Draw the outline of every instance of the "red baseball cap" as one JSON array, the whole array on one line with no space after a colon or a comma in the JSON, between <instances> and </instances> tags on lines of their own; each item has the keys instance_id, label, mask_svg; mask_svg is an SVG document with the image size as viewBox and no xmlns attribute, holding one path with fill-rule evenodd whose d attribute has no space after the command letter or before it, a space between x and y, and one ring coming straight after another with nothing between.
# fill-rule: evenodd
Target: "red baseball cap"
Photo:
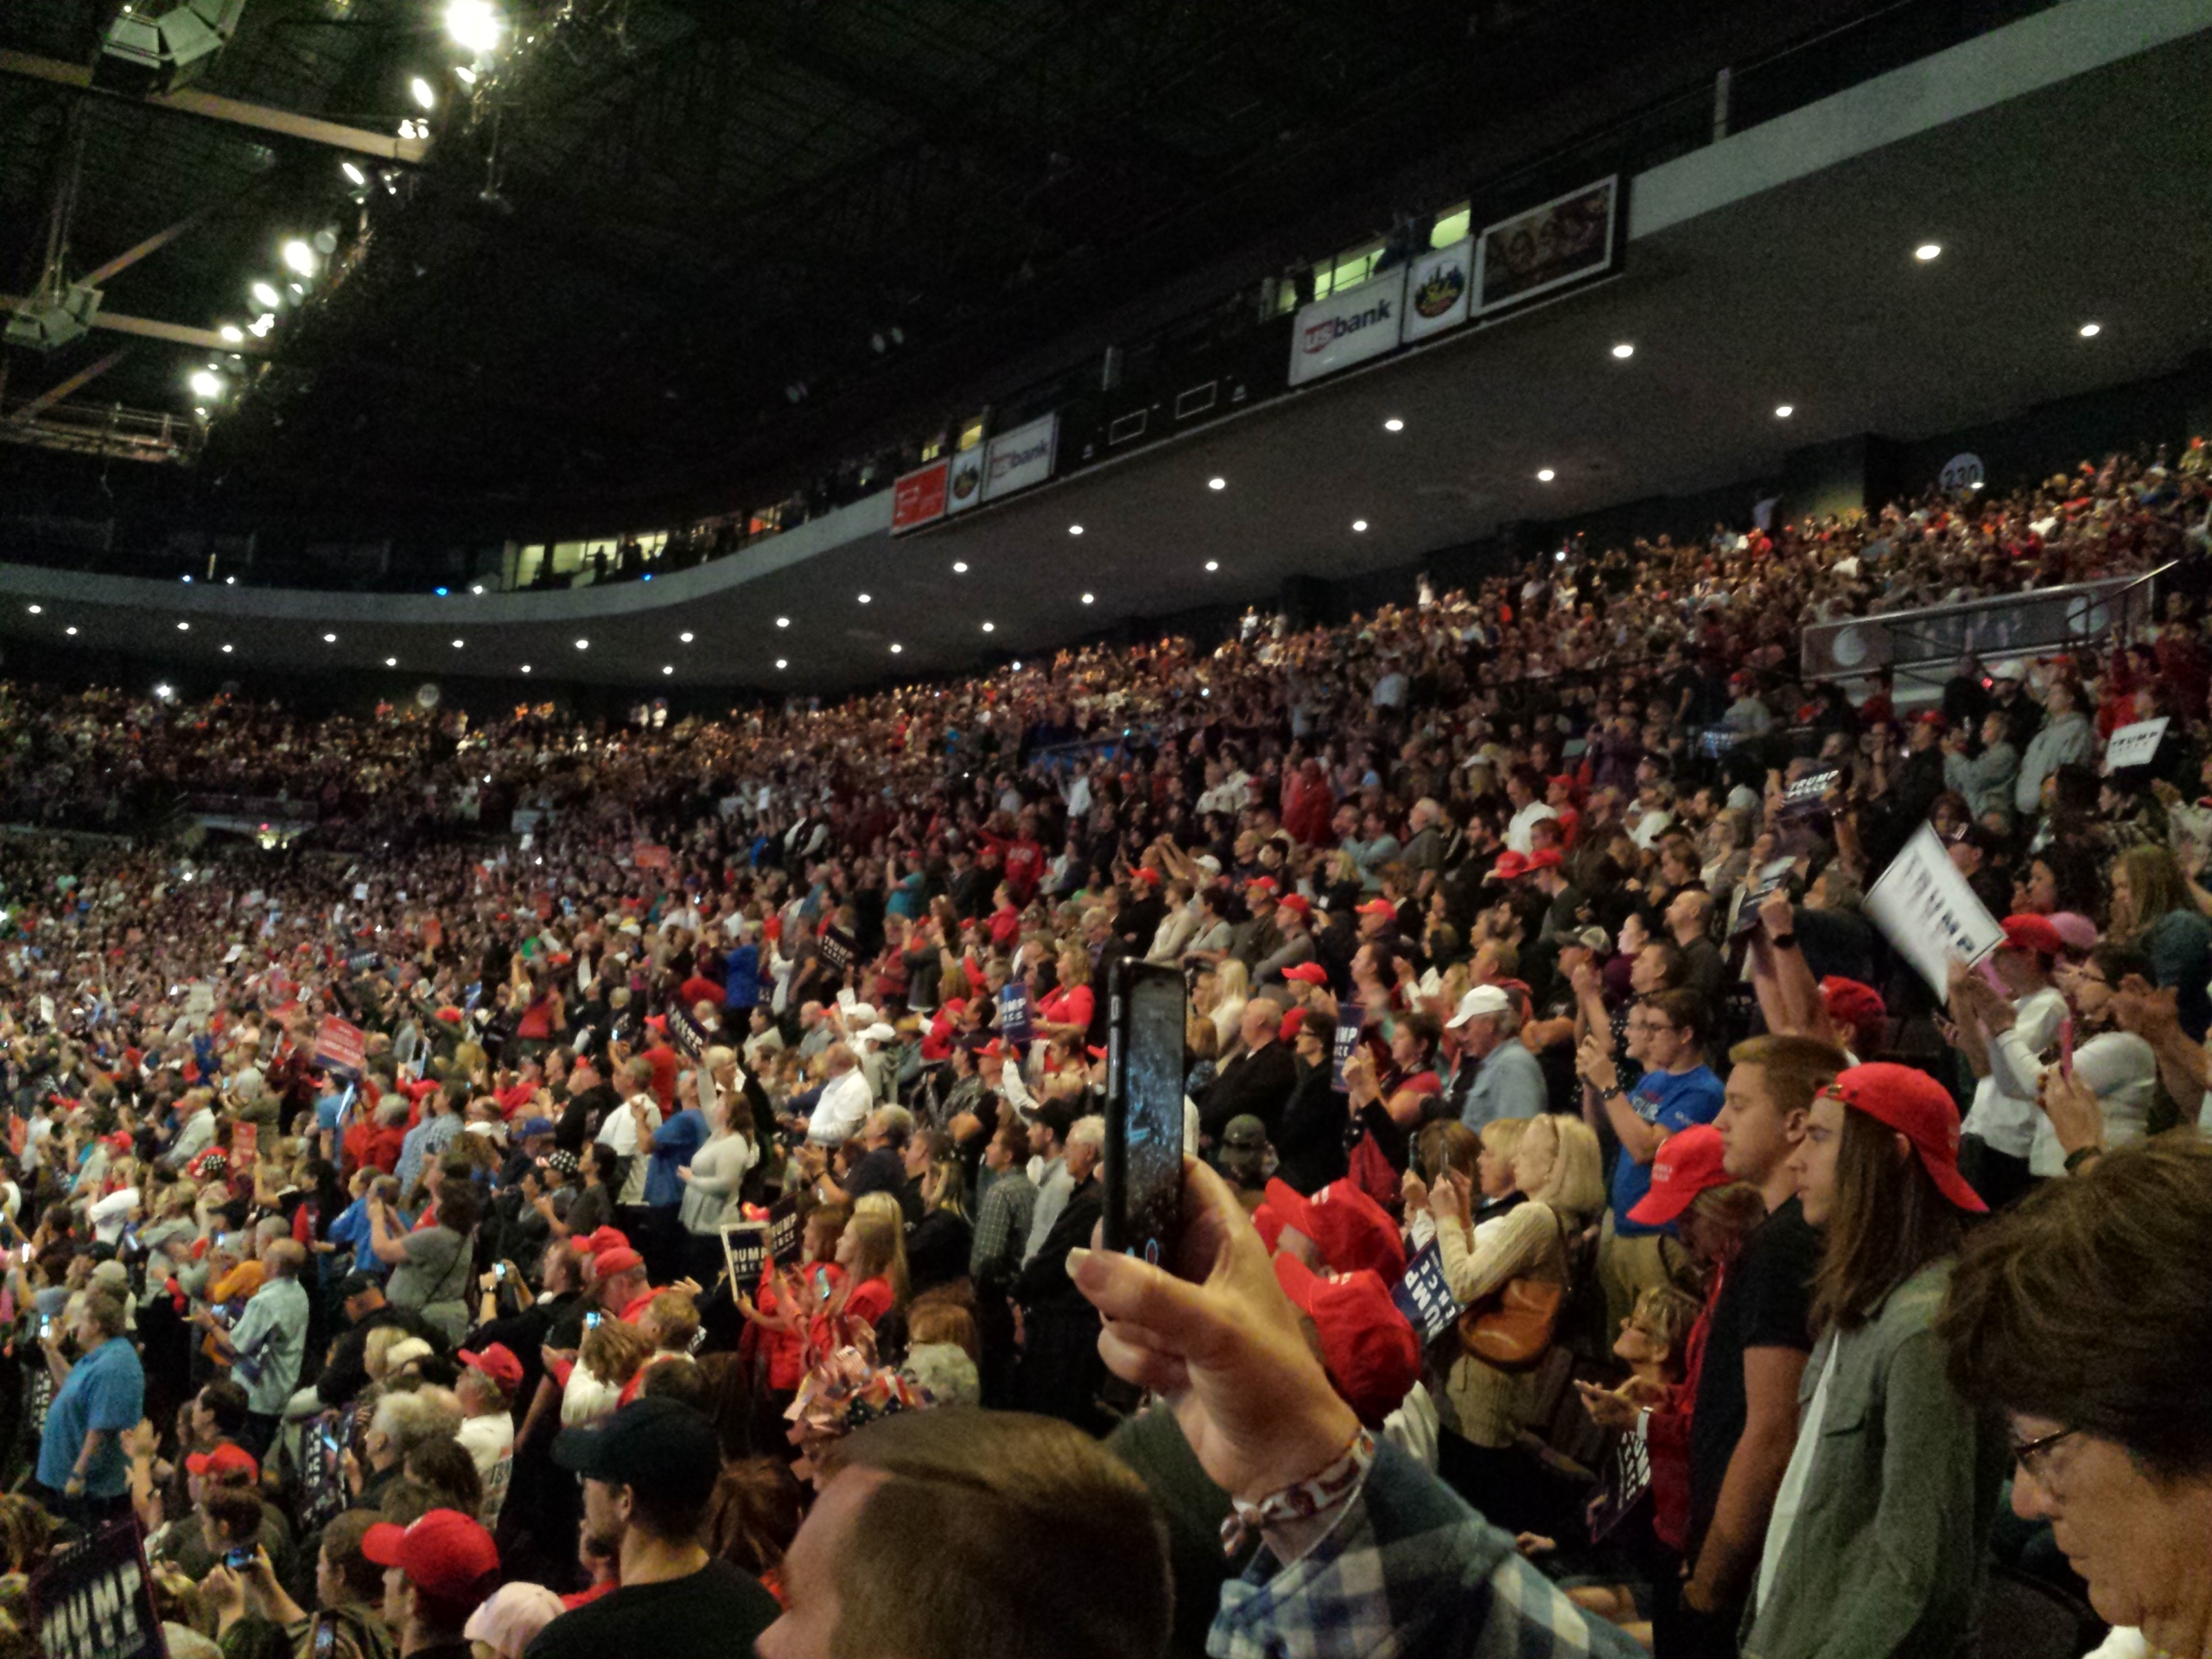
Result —
<instances>
[{"instance_id":1,"label":"red baseball cap","mask_svg":"<svg viewBox=\"0 0 2212 1659\"><path fill-rule=\"evenodd\" d=\"M2008 916L2002 924L2006 945L2012 949L2053 957L2062 954L2065 948L2064 942L2055 925L2045 916L2024 913Z\"/></svg>"},{"instance_id":2,"label":"red baseball cap","mask_svg":"<svg viewBox=\"0 0 2212 1659\"><path fill-rule=\"evenodd\" d=\"M1256 891L1274 894L1280 891L1279 885L1273 877L1262 875L1249 880L1246 884L1247 893Z\"/></svg>"},{"instance_id":3,"label":"red baseball cap","mask_svg":"<svg viewBox=\"0 0 2212 1659\"><path fill-rule=\"evenodd\" d=\"M1401 1405L1421 1373L1421 1343L1377 1274L1366 1270L1326 1277L1316 1274L1294 1256L1279 1255L1273 1259L1278 1281L1294 1305L1313 1320L1319 1337L1323 1363L1332 1385L1367 1427L1376 1427Z\"/></svg>"},{"instance_id":4,"label":"red baseball cap","mask_svg":"<svg viewBox=\"0 0 2212 1659\"><path fill-rule=\"evenodd\" d=\"M1292 1008L1286 1013L1281 1021L1279 1034L1281 1040L1287 1041L1295 1037L1301 1029L1306 1018L1306 1010L1302 1008Z\"/></svg>"},{"instance_id":5,"label":"red baseball cap","mask_svg":"<svg viewBox=\"0 0 2212 1659\"><path fill-rule=\"evenodd\" d=\"M458 1356L462 1364L478 1371L510 1392L520 1385L524 1374L521 1361L503 1344L493 1342L480 1351L461 1349Z\"/></svg>"},{"instance_id":6,"label":"red baseball cap","mask_svg":"<svg viewBox=\"0 0 2212 1659\"><path fill-rule=\"evenodd\" d=\"M1283 977L1287 980L1293 980L1316 985L1326 984L1328 978L1327 970L1316 962L1308 961L1300 963L1284 969Z\"/></svg>"},{"instance_id":7,"label":"red baseball cap","mask_svg":"<svg viewBox=\"0 0 2212 1659\"><path fill-rule=\"evenodd\" d=\"M1532 873L1537 870L1559 867L1561 861L1560 855L1557 849L1546 848L1537 849L1527 856L1527 870Z\"/></svg>"},{"instance_id":8,"label":"red baseball cap","mask_svg":"<svg viewBox=\"0 0 2212 1659\"><path fill-rule=\"evenodd\" d=\"M586 1252L594 1256L609 1249L628 1247L629 1241L626 1234L612 1225L600 1227L582 1242Z\"/></svg>"},{"instance_id":9,"label":"red baseball cap","mask_svg":"<svg viewBox=\"0 0 2212 1659\"><path fill-rule=\"evenodd\" d=\"M1393 1284L1404 1274L1405 1261L1402 1242L1395 1224L1375 1200L1347 1179L1331 1183L1308 1198L1278 1178L1269 1180L1264 1199L1287 1228L1294 1228L1314 1242L1323 1260L1336 1272L1373 1270Z\"/></svg>"},{"instance_id":10,"label":"red baseball cap","mask_svg":"<svg viewBox=\"0 0 2212 1659\"><path fill-rule=\"evenodd\" d=\"M1142 867L1134 873L1135 879L1151 884L1159 884L1162 879L1161 874L1158 869L1149 867Z\"/></svg>"},{"instance_id":11,"label":"red baseball cap","mask_svg":"<svg viewBox=\"0 0 2212 1659\"><path fill-rule=\"evenodd\" d=\"M1725 1147L1719 1132L1709 1124L1699 1124L1677 1132L1662 1144L1652 1160L1650 1187L1645 1197L1630 1209L1628 1218L1638 1224L1656 1227L1674 1224L1701 1193L1731 1181L1724 1165Z\"/></svg>"},{"instance_id":12,"label":"red baseball cap","mask_svg":"<svg viewBox=\"0 0 2212 1659\"><path fill-rule=\"evenodd\" d=\"M643 1258L637 1251L626 1246L619 1246L596 1254L593 1259L595 1277L602 1281L643 1265Z\"/></svg>"},{"instance_id":13,"label":"red baseball cap","mask_svg":"<svg viewBox=\"0 0 2212 1659\"><path fill-rule=\"evenodd\" d=\"M249 1481L257 1481L259 1471L257 1459L241 1446L225 1441L207 1452L188 1453L185 1460L188 1472L194 1476L244 1474Z\"/></svg>"},{"instance_id":14,"label":"red baseball cap","mask_svg":"<svg viewBox=\"0 0 2212 1659\"><path fill-rule=\"evenodd\" d=\"M1529 867L1528 858L1522 854L1510 849L1502 854L1485 879L1487 880L1509 880L1519 878L1527 873Z\"/></svg>"},{"instance_id":15,"label":"red baseball cap","mask_svg":"<svg viewBox=\"0 0 2212 1659\"><path fill-rule=\"evenodd\" d=\"M1834 1086L1845 1104L1903 1134L1913 1146L1923 1167L1945 1197L1957 1207L1970 1213L1985 1213L1987 1206L1960 1173L1956 1161L1961 1136L1960 1116L1949 1093L1931 1075L1904 1065L1877 1061L1847 1069L1838 1077Z\"/></svg>"},{"instance_id":16,"label":"red baseball cap","mask_svg":"<svg viewBox=\"0 0 2212 1659\"><path fill-rule=\"evenodd\" d=\"M362 1539L361 1552L369 1561L384 1567L398 1567L414 1586L444 1601L475 1603L489 1592L499 1568L498 1551L490 1534L474 1519L449 1508L430 1510L408 1527L384 1522L370 1528Z\"/></svg>"},{"instance_id":17,"label":"red baseball cap","mask_svg":"<svg viewBox=\"0 0 2212 1659\"><path fill-rule=\"evenodd\" d=\"M1309 917L1311 911L1310 901L1302 894L1292 893L1282 896L1278 904L1278 909L1294 912L1302 917Z\"/></svg>"},{"instance_id":18,"label":"red baseball cap","mask_svg":"<svg viewBox=\"0 0 2212 1659\"><path fill-rule=\"evenodd\" d=\"M1379 915L1395 918L1397 912L1396 907L1381 898L1361 903L1357 908L1357 913L1363 916Z\"/></svg>"},{"instance_id":19,"label":"red baseball cap","mask_svg":"<svg viewBox=\"0 0 2212 1659\"><path fill-rule=\"evenodd\" d=\"M1942 727L1946 724L1945 716L1939 711L1931 709L1923 712L1916 717L1916 723L1929 726Z\"/></svg>"},{"instance_id":20,"label":"red baseball cap","mask_svg":"<svg viewBox=\"0 0 2212 1659\"><path fill-rule=\"evenodd\" d=\"M1886 1004L1877 990L1859 982L1831 974L1818 982L1826 1010L1832 1018L1859 1030L1872 1027L1886 1019Z\"/></svg>"}]
</instances>

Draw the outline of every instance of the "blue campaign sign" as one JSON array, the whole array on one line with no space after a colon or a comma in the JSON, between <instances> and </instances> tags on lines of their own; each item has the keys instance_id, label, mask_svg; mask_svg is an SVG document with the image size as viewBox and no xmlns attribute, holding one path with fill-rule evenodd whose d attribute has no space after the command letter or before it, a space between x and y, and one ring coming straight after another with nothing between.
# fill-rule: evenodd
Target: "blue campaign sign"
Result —
<instances>
[{"instance_id":1,"label":"blue campaign sign","mask_svg":"<svg viewBox=\"0 0 2212 1659\"><path fill-rule=\"evenodd\" d=\"M1414 1256L1400 1281L1392 1288L1393 1300L1426 1344L1449 1330L1461 1310L1445 1275L1439 1245L1433 1240Z\"/></svg>"},{"instance_id":2,"label":"blue campaign sign","mask_svg":"<svg viewBox=\"0 0 2212 1659\"><path fill-rule=\"evenodd\" d=\"M1030 990L1026 983L1017 982L1007 984L1000 994L1000 1025L1001 1034L1007 1041L1026 1046L1033 1038L1033 1016Z\"/></svg>"},{"instance_id":3,"label":"blue campaign sign","mask_svg":"<svg viewBox=\"0 0 2212 1659\"><path fill-rule=\"evenodd\" d=\"M1338 1092L1346 1092L1348 1088L1344 1074L1345 1065L1358 1046L1363 1028L1363 1016L1357 1007L1346 1007L1339 1010L1333 1036L1332 1052L1332 1089Z\"/></svg>"}]
</instances>

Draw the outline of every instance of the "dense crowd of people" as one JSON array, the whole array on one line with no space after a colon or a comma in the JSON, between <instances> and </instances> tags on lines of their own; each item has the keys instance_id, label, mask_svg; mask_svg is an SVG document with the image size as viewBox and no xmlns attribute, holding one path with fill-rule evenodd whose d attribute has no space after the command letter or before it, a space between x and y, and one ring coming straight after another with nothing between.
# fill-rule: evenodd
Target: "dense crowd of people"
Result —
<instances>
[{"instance_id":1,"label":"dense crowd of people","mask_svg":"<svg viewBox=\"0 0 2212 1659\"><path fill-rule=\"evenodd\" d=\"M0 702L0 1090L8 1104L5 1443L17 1491L0 1503L0 1657L35 1651L40 1591L90 1537L135 1524L170 1654L273 1659L976 1654L1940 1654L1961 1649L2212 1655L2212 1302L2193 1263L2212 1243L2212 700L2203 450L2110 461L1998 501L1935 493L1866 518L1560 556L1336 628L1254 616L1217 648L1082 649L980 678L696 721L585 728L541 706L486 723L410 710L316 722L230 696L194 706L14 686ZM1800 683L1791 663L1805 623L2160 570L2152 624L2030 659L1961 660L1931 683ZM1179 971L1188 988L1182 1224L1162 1261L1104 1251L1112 990L1131 962ZM1980 958L1929 968L1868 892L1927 830L1993 930ZM177 835L176 802L209 794L292 802L316 827L283 849ZM2163 717L2147 760L2107 771L2111 733Z\"/></svg>"}]
</instances>

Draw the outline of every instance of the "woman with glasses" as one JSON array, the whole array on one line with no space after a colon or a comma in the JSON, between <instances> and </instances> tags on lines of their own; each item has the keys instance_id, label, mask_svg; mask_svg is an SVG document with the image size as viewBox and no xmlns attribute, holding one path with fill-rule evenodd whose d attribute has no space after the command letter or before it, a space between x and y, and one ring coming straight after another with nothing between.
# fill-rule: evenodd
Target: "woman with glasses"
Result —
<instances>
[{"instance_id":1,"label":"woman with glasses","mask_svg":"<svg viewBox=\"0 0 2212 1659\"><path fill-rule=\"evenodd\" d=\"M2212 1143L2183 1129L2098 1157L1975 1236L1953 1277L1937 1325L1955 1386L2006 1420L2016 1463L2010 1502L2020 1517L2052 1523L2056 1542L2083 1580L2096 1614L2116 1627L2100 1659L2137 1659L2152 1653L2196 1659L2212 1652L2212 1280L2202 1268L2212 1252Z\"/></svg>"},{"instance_id":2,"label":"woman with glasses","mask_svg":"<svg viewBox=\"0 0 2212 1659\"><path fill-rule=\"evenodd\" d=\"M1948 1092L1930 1075L1901 1065L1878 1062L1847 1070L1813 1100L1807 1133L1789 1161L1806 1221L1824 1235L1811 1316L1817 1343L1801 1383L1798 1439L1777 1498L1753 1592L1743 1652L1758 1659L1951 1654L1970 1631L2002 1468L2003 1446L1949 1378L1932 1325L1963 1236L1963 1216L1986 1209L1956 1168L1960 1117Z\"/></svg>"}]
</instances>

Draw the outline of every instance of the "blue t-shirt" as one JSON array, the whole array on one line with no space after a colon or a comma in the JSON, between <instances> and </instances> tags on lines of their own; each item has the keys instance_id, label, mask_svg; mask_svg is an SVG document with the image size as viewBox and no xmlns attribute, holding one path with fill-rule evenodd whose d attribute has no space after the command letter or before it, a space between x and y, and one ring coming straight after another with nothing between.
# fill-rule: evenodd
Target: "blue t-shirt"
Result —
<instances>
[{"instance_id":1,"label":"blue t-shirt","mask_svg":"<svg viewBox=\"0 0 2212 1659\"><path fill-rule=\"evenodd\" d=\"M707 1136L708 1126L702 1113L694 1107L674 1115L655 1132L644 1192L644 1202L648 1207L680 1205L684 1187L676 1171L689 1165Z\"/></svg>"},{"instance_id":2,"label":"blue t-shirt","mask_svg":"<svg viewBox=\"0 0 2212 1659\"><path fill-rule=\"evenodd\" d=\"M1724 1098L1724 1084L1710 1069L1701 1065L1681 1074L1646 1071L1627 1095L1638 1117L1672 1134L1716 1119ZM1617 1160L1611 1185L1611 1199L1616 1234L1622 1236L1643 1236L1669 1230L1640 1224L1629 1220L1629 1211L1649 1192L1651 1178L1651 1166L1636 1161L1624 1148Z\"/></svg>"},{"instance_id":3,"label":"blue t-shirt","mask_svg":"<svg viewBox=\"0 0 2212 1659\"><path fill-rule=\"evenodd\" d=\"M144 1415L144 1379L140 1360L127 1338L115 1337L105 1341L77 1363L54 1398L46 1420L38 1460L38 1479L56 1492L63 1490L71 1478L88 1430L107 1431L87 1469L85 1492L92 1498L118 1497L128 1490L128 1460L120 1445L119 1433L136 1427Z\"/></svg>"}]
</instances>

